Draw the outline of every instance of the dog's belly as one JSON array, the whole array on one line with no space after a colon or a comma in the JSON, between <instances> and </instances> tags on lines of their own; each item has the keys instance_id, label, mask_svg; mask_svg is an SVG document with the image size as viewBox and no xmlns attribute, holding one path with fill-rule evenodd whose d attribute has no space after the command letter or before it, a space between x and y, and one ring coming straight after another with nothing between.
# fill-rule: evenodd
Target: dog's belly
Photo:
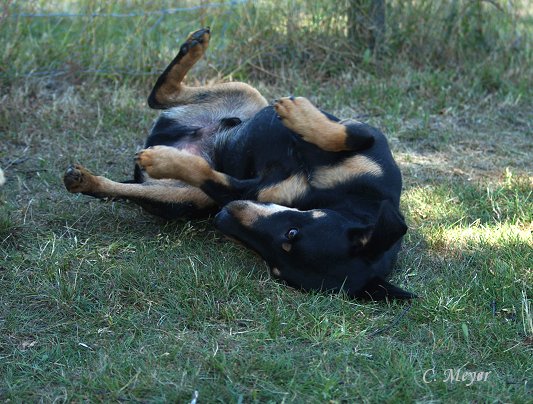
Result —
<instances>
[{"instance_id":1,"label":"dog's belly","mask_svg":"<svg viewBox=\"0 0 533 404\"><path fill-rule=\"evenodd\" d=\"M158 145L162 145L176 148L203 157L207 157L212 155L216 136L225 130L225 126L227 126L227 120L211 123L205 126L196 126L184 125L178 121L161 116L154 126L145 146L147 148Z\"/></svg>"}]
</instances>

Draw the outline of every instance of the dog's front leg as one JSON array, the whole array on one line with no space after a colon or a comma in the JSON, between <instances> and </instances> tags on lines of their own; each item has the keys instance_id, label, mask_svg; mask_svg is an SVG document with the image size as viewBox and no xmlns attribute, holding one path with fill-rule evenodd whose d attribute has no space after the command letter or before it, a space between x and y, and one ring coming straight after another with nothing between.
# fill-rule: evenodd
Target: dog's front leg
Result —
<instances>
[{"instance_id":1,"label":"dog's front leg","mask_svg":"<svg viewBox=\"0 0 533 404\"><path fill-rule=\"evenodd\" d=\"M183 181L198 188L207 181L211 181L219 183L223 185L228 185L228 180L226 175L213 170L209 164L204 158L186 151L167 146L156 146L142 150L136 154L136 163L145 170L149 176L155 179L175 179Z\"/></svg>"},{"instance_id":2,"label":"dog's front leg","mask_svg":"<svg viewBox=\"0 0 533 404\"><path fill-rule=\"evenodd\" d=\"M276 101L274 105L275 110L285 126L302 137L306 142L311 143L328 152L356 151L360 151L370 148L374 143L374 133L375 129L363 123L351 120L339 122L332 121L307 99L303 97L285 97Z\"/></svg>"},{"instance_id":3,"label":"dog's front leg","mask_svg":"<svg viewBox=\"0 0 533 404\"><path fill-rule=\"evenodd\" d=\"M153 181L142 183L122 183L113 181L104 177L95 175L81 165L72 165L67 168L63 178L65 186L70 193L79 193L100 198L111 197L126 198L136 201L175 204L181 204L192 205L198 209L207 209L215 204L204 192L197 188L191 187L184 184L178 185L163 181Z\"/></svg>"},{"instance_id":4,"label":"dog's front leg","mask_svg":"<svg viewBox=\"0 0 533 404\"><path fill-rule=\"evenodd\" d=\"M177 179L199 188L222 206L233 200L246 199L257 199L258 180L238 180L226 174L214 170L204 158L186 151L166 146L156 146L143 150L136 154L136 163L145 170L150 177L157 179Z\"/></svg>"}]
</instances>

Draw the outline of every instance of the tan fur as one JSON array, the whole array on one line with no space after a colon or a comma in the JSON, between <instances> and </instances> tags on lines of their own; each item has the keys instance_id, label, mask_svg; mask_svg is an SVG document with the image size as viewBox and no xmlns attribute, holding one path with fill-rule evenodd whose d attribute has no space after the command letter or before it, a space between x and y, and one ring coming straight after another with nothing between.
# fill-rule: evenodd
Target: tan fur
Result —
<instances>
[{"instance_id":1,"label":"tan fur","mask_svg":"<svg viewBox=\"0 0 533 404\"><path fill-rule=\"evenodd\" d=\"M248 84L239 82L221 83L210 86L198 87L188 87L182 83L189 70L201 59L208 47L210 38L210 32L205 32L202 37L202 43L198 42L188 50L178 63L174 64L167 74L163 83L156 89L155 96L157 102L168 107L179 105L183 105L194 104L198 102L197 98L209 94L213 100L210 100L208 104L200 102L202 108L212 109L215 112L226 104L226 100L231 102L231 109L240 104L239 100L231 100L236 97L249 99L248 100L246 109L252 109L254 113L268 104L261 94L254 88ZM194 32L189 35L186 42L190 42L194 40ZM247 117L243 117L233 114L241 119L248 118L254 114L250 113Z\"/></svg>"},{"instance_id":2,"label":"tan fur","mask_svg":"<svg viewBox=\"0 0 533 404\"><path fill-rule=\"evenodd\" d=\"M292 245L289 243L282 243L282 249L287 252L290 252L292 248Z\"/></svg>"},{"instance_id":3,"label":"tan fur","mask_svg":"<svg viewBox=\"0 0 533 404\"><path fill-rule=\"evenodd\" d=\"M82 166L76 165L65 174L64 181L69 192L76 193L84 192L89 193L95 193L105 197L110 197L139 198L170 203L193 203L197 208L202 208L214 205L214 202L200 189L188 186L176 186L175 181L165 180L156 180L141 184L127 184L115 182L104 177L94 175Z\"/></svg>"},{"instance_id":4,"label":"tan fur","mask_svg":"<svg viewBox=\"0 0 533 404\"><path fill-rule=\"evenodd\" d=\"M336 185L344 183L355 177L367 174L375 176L380 176L384 173L382 169L377 163L365 156L359 155L346 159L341 163L333 166L318 168L313 174L310 182L312 186L321 189L326 189L335 187Z\"/></svg>"},{"instance_id":5,"label":"tan fur","mask_svg":"<svg viewBox=\"0 0 533 404\"><path fill-rule=\"evenodd\" d=\"M288 210L294 210L294 209L276 205L260 205L247 201L240 201L234 202L230 205L230 212L244 227L251 227L258 219L268 217L276 213Z\"/></svg>"},{"instance_id":6,"label":"tan fur","mask_svg":"<svg viewBox=\"0 0 533 404\"><path fill-rule=\"evenodd\" d=\"M238 82L230 82L226 83L218 83L210 86L194 87L190 87L183 84L168 86L164 96L165 100L161 101L159 96L162 86L156 91L156 98L161 104L170 106L177 105L197 105L204 109L210 110L214 115L219 109L227 110L228 106L233 109L237 107L247 110L252 110L254 114L268 104L265 98L254 88L246 83ZM203 103L197 99L208 94L213 99L207 103ZM241 105L243 98L249 105ZM250 118L253 114L249 114L243 118Z\"/></svg>"},{"instance_id":7,"label":"tan fur","mask_svg":"<svg viewBox=\"0 0 533 404\"><path fill-rule=\"evenodd\" d=\"M292 206L294 202L305 195L309 189L309 185L306 178L301 174L290 176L289 178L274 185L261 190L258 195L258 201L263 202L270 202L288 206Z\"/></svg>"},{"instance_id":8,"label":"tan fur","mask_svg":"<svg viewBox=\"0 0 533 404\"><path fill-rule=\"evenodd\" d=\"M151 148L143 150L137 154L137 162L141 167L145 169L149 176L156 179L167 178L175 179L183 181L195 187L199 187L209 180L226 186L229 186L229 180L225 174L213 170L207 161L201 157L188 152L171 147L165 146L155 146Z\"/></svg>"},{"instance_id":9,"label":"tan fur","mask_svg":"<svg viewBox=\"0 0 533 404\"><path fill-rule=\"evenodd\" d=\"M271 270L272 275L274 275L276 277L281 277L282 275L280 270L276 267L272 267Z\"/></svg>"},{"instance_id":10,"label":"tan fur","mask_svg":"<svg viewBox=\"0 0 533 404\"><path fill-rule=\"evenodd\" d=\"M303 97L297 97L292 99L287 97L279 100L274 106L275 110L281 118L284 125L301 136L304 140L317 146L326 151L337 152L349 150L346 144L346 127L339 123L330 120L307 99Z\"/></svg>"},{"instance_id":11,"label":"tan fur","mask_svg":"<svg viewBox=\"0 0 533 404\"><path fill-rule=\"evenodd\" d=\"M156 93L156 100L163 105L168 105L176 102L176 97L180 92L181 83L187 73L204 54L209 45L210 35L207 31L202 37L202 43L198 43L194 46L190 48L183 58L177 63L172 66L166 77L166 79L162 84ZM191 42L194 33L191 33L186 42Z\"/></svg>"},{"instance_id":12,"label":"tan fur","mask_svg":"<svg viewBox=\"0 0 533 404\"><path fill-rule=\"evenodd\" d=\"M313 209L312 214L313 219L318 219L326 216L327 215L326 212L319 210L314 210Z\"/></svg>"}]
</instances>

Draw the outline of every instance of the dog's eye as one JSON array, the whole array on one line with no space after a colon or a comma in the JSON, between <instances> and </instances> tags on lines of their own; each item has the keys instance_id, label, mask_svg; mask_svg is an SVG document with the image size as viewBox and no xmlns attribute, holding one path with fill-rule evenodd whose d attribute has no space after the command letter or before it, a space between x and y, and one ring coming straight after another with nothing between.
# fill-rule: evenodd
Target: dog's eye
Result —
<instances>
[{"instance_id":1,"label":"dog's eye","mask_svg":"<svg viewBox=\"0 0 533 404\"><path fill-rule=\"evenodd\" d=\"M286 234L286 238L289 240L291 240L295 238L298 234L299 230L295 228L291 228Z\"/></svg>"}]
</instances>

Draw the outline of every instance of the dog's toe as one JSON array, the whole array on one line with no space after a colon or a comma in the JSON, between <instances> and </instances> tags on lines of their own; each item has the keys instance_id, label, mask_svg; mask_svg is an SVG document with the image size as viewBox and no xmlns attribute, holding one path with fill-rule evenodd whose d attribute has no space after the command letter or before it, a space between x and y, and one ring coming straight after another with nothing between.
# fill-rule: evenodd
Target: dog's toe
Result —
<instances>
[{"instance_id":1,"label":"dog's toe","mask_svg":"<svg viewBox=\"0 0 533 404\"><path fill-rule=\"evenodd\" d=\"M75 193L86 192L90 192L94 185L94 175L82 166L75 164L73 165L69 165L66 170L63 177L63 181L66 188L69 192Z\"/></svg>"},{"instance_id":2,"label":"dog's toe","mask_svg":"<svg viewBox=\"0 0 533 404\"><path fill-rule=\"evenodd\" d=\"M204 41L209 39L210 33L210 27L206 27L192 33L189 37L189 38L197 40L199 43L203 43Z\"/></svg>"},{"instance_id":3,"label":"dog's toe","mask_svg":"<svg viewBox=\"0 0 533 404\"><path fill-rule=\"evenodd\" d=\"M196 31L190 34L187 39L185 43L182 47L187 45L186 52L193 50L200 55L205 51L209 43L210 39L210 28L206 27Z\"/></svg>"},{"instance_id":4,"label":"dog's toe","mask_svg":"<svg viewBox=\"0 0 533 404\"><path fill-rule=\"evenodd\" d=\"M279 101L274 104L274 108L277 114L277 117L281 119L285 116L287 111L286 110L285 106Z\"/></svg>"},{"instance_id":5,"label":"dog's toe","mask_svg":"<svg viewBox=\"0 0 533 404\"><path fill-rule=\"evenodd\" d=\"M279 99L275 101L274 106L274 108L280 118L283 119L287 118L291 113L291 112L294 108L294 104L295 100L294 96L290 96L288 97L284 97Z\"/></svg>"},{"instance_id":6,"label":"dog's toe","mask_svg":"<svg viewBox=\"0 0 533 404\"><path fill-rule=\"evenodd\" d=\"M70 180L71 181L78 181L81 173L80 172L75 165L70 165L65 172L65 178Z\"/></svg>"},{"instance_id":7,"label":"dog's toe","mask_svg":"<svg viewBox=\"0 0 533 404\"><path fill-rule=\"evenodd\" d=\"M153 165L153 148L147 148L149 149L144 149L140 151L135 154L135 161L140 167L145 169Z\"/></svg>"}]
</instances>

